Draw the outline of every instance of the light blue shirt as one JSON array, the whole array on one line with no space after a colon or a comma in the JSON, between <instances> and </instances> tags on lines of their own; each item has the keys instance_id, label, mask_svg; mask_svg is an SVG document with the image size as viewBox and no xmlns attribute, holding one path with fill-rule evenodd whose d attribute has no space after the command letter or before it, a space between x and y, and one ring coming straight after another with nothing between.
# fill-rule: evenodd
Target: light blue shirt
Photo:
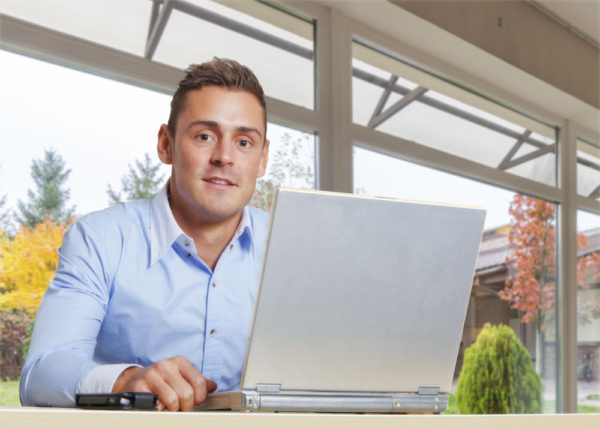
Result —
<instances>
[{"instance_id":1,"label":"light blue shirt","mask_svg":"<svg viewBox=\"0 0 600 429\"><path fill-rule=\"evenodd\" d=\"M184 233L175 221L168 202L168 183L154 199L124 203L86 215L72 224L63 239L56 276L49 286L40 305L30 349L22 371L20 390L21 402L26 406L72 406L85 376L100 365L125 363L149 366L160 360L179 355L186 357L207 378L213 379L218 384L218 391L238 390L265 241L269 214L246 206L236 233L221 255L213 272L197 255L193 240Z\"/></svg>"}]
</instances>

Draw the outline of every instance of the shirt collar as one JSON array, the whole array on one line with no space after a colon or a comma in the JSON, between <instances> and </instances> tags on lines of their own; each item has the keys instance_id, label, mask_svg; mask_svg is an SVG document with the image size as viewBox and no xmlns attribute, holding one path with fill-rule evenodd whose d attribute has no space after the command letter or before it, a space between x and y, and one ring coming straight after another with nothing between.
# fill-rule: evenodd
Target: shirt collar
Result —
<instances>
[{"instance_id":1,"label":"shirt collar","mask_svg":"<svg viewBox=\"0 0 600 429\"><path fill-rule=\"evenodd\" d=\"M186 235L177 223L174 217L169 204L169 185L170 181L168 180L156 196L151 200L150 217L150 231L151 239L150 266L152 266L161 259L167 251L180 237L182 241L189 240L190 244L194 241ZM247 231L252 255L255 260L256 258L254 240L250 215L248 208L244 206L241 219L231 241L234 241Z\"/></svg>"}]
</instances>

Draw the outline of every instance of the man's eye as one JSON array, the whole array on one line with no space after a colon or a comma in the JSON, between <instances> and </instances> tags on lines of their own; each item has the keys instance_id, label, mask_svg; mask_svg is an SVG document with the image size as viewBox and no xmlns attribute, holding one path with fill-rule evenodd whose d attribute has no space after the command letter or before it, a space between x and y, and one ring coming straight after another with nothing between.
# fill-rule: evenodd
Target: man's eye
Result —
<instances>
[{"instance_id":1,"label":"man's eye","mask_svg":"<svg viewBox=\"0 0 600 429\"><path fill-rule=\"evenodd\" d=\"M210 139L211 137L209 135L205 134L199 134L197 138L201 140L206 141Z\"/></svg>"},{"instance_id":2,"label":"man's eye","mask_svg":"<svg viewBox=\"0 0 600 429\"><path fill-rule=\"evenodd\" d=\"M243 147L250 147L251 145L251 143L247 140L240 140L239 143L240 146Z\"/></svg>"}]
</instances>

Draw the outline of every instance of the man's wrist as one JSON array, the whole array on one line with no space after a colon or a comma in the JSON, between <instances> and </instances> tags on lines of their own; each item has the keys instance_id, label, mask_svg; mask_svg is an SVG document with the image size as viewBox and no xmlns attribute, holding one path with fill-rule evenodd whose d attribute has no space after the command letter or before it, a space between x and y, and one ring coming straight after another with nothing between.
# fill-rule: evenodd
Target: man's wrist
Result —
<instances>
[{"instance_id":1,"label":"man's wrist","mask_svg":"<svg viewBox=\"0 0 600 429\"><path fill-rule=\"evenodd\" d=\"M82 383L78 393L87 394L111 392L118 377L126 370L132 367L137 367L140 365L132 364L111 364L107 365L100 365L91 370L85 377Z\"/></svg>"},{"instance_id":2,"label":"man's wrist","mask_svg":"<svg viewBox=\"0 0 600 429\"><path fill-rule=\"evenodd\" d=\"M112 388L112 392L122 392L127 390L128 383L135 374L144 368L140 366L130 366L121 372L115 381Z\"/></svg>"}]
</instances>

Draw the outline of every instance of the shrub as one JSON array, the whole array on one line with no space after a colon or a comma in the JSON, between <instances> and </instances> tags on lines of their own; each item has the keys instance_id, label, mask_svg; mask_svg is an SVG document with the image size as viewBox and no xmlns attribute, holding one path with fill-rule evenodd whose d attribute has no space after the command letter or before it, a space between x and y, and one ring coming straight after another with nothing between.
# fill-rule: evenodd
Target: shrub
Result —
<instances>
[{"instance_id":1,"label":"shrub","mask_svg":"<svg viewBox=\"0 0 600 429\"><path fill-rule=\"evenodd\" d=\"M32 321L27 313L14 311L8 312L0 311L0 380L14 380L19 378L24 359L22 347L24 341L31 336L25 331Z\"/></svg>"},{"instance_id":2,"label":"shrub","mask_svg":"<svg viewBox=\"0 0 600 429\"><path fill-rule=\"evenodd\" d=\"M541 379L533 367L529 353L509 327L502 325L493 327L488 323L484 327L474 344L466 350L464 362L455 393L459 414L512 414L523 413L532 414L541 412L541 400L542 384Z\"/></svg>"}]
</instances>

